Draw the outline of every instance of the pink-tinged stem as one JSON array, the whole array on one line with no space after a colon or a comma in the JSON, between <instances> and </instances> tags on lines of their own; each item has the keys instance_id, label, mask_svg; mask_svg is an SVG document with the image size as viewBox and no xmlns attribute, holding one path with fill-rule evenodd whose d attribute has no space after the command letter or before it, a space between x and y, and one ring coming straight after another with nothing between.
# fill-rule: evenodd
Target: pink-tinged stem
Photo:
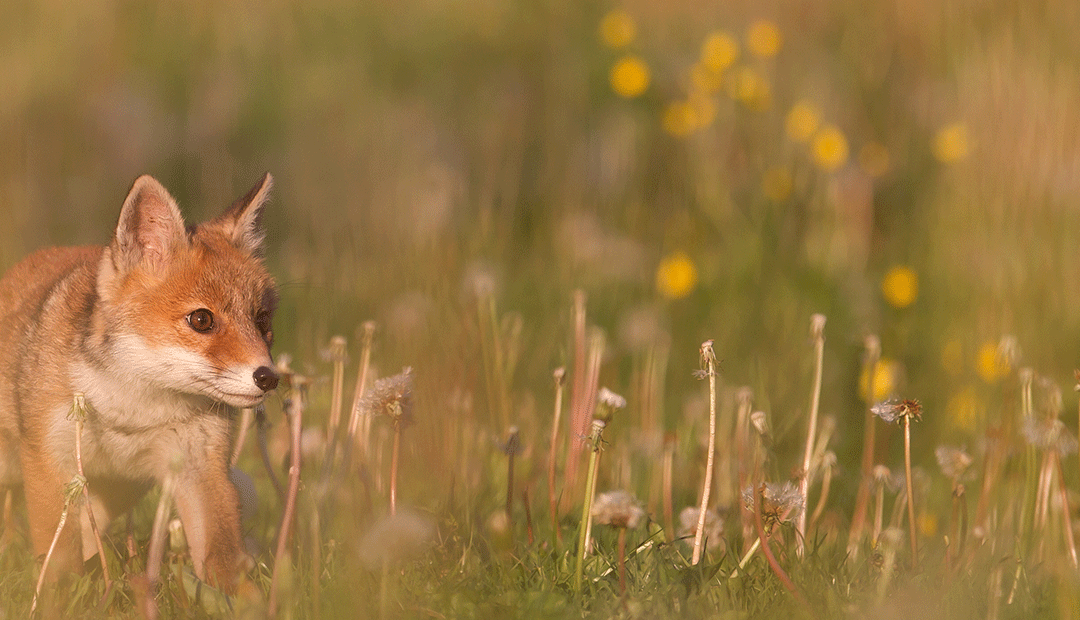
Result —
<instances>
[{"instance_id":1,"label":"pink-tinged stem","mask_svg":"<svg viewBox=\"0 0 1080 620\"><path fill-rule=\"evenodd\" d=\"M300 390L294 390L287 404L286 411L289 417L292 442L289 473L289 484L284 513L279 531L269 598L269 616L276 616L278 603L277 596L281 571L281 562L288 561L287 546L291 536L300 479L301 463L301 455L300 444L302 424L303 398Z\"/></svg>"}]
</instances>

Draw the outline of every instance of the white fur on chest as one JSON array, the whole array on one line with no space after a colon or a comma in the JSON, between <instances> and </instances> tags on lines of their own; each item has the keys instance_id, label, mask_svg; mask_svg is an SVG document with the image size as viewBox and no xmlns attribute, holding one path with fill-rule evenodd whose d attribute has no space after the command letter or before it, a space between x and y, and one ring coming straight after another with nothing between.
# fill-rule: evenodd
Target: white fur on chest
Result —
<instances>
[{"instance_id":1,"label":"white fur on chest","mask_svg":"<svg viewBox=\"0 0 1080 620\"><path fill-rule=\"evenodd\" d=\"M73 371L73 390L84 394L87 404L91 408L84 426L82 441L84 467L88 476L107 476L134 479L161 479L170 468L184 465L184 459L202 459L227 448L230 426L225 406L209 398L151 385L136 373L117 374L79 363ZM50 431L50 442L55 449L67 446L73 457L74 422L67 420L66 410L53 418L67 421Z\"/></svg>"}]
</instances>

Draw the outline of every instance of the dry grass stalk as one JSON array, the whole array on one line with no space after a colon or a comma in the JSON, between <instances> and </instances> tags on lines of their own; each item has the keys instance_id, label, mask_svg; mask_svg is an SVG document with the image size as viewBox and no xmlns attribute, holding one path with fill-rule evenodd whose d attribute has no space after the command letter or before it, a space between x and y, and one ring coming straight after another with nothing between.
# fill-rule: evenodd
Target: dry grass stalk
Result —
<instances>
[{"instance_id":1,"label":"dry grass stalk","mask_svg":"<svg viewBox=\"0 0 1080 620\"><path fill-rule=\"evenodd\" d=\"M286 400L285 410L290 425L291 441L289 483L284 512L278 534L268 605L269 614L272 618L277 615L279 589L283 563L291 560L287 548L292 530L300 481L301 461L301 446L302 420L304 405L304 395L307 379L295 374L287 377L290 384L290 397Z\"/></svg>"},{"instance_id":2,"label":"dry grass stalk","mask_svg":"<svg viewBox=\"0 0 1080 620\"><path fill-rule=\"evenodd\" d=\"M818 415L822 382L824 345L824 329L826 317L820 314L814 314L811 319L811 334L814 341L815 359L815 371L812 391L807 434L800 483L800 491L804 497L808 497L809 487L813 472L811 468L813 453L817 436ZM804 551L804 541L806 529L807 512L803 511L796 523L796 543L797 553L801 557Z\"/></svg>"},{"instance_id":3,"label":"dry grass stalk","mask_svg":"<svg viewBox=\"0 0 1080 620\"><path fill-rule=\"evenodd\" d=\"M230 465L235 466L239 459L249 429L252 424L254 416L254 412L253 408L242 408L239 422L238 422L236 439L234 445L233 451L230 458Z\"/></svg>"},{"instance_id":4,"label":"dry grass stalk","mask_svg":"<svg viewBox=\"0 0 1080 620\"><path fill-rule=\"evenodd\" d=\"M561 422L563 393L565 381L565 368L559 367L553 373L555 385L555 400L551 439L548 458L548 497L553 533L553 546L561 539L561 532L558 526L559 518L558 502L556 490L556 465L559 427Z\"/></svg>"},{"instance_id":5,"label":"dry grass stalk","mask_svg":"<svg viewBox=\"0 0 1080 620\"><path fill-rule=\"evenodd\" d=\"M876 439L876 428L872 409L874 405L874 381L878 363L881 355L881 344L877 336L870 335L864 341L865 351L863 365L863 374L866 378L865 390L866 398L864 404L864 435L859 483L849 534L848 547L849 553L854 554L858 552L858 545L862 537L872 486L872 471L875 460L874 456Z\"/></svg>"},{"instance_id":6,"label":"dry grass stalk","mask_svg":"<svg viewBox=\"0 0 1080 620\"><path fill-rule=\"evenodd\" d=\"M698 522L695 532L692 559L692 564L697 565L700 561L702 552L706 517L711 492L716 441L716 359L712 340L707 340L700 346L700 358L701 366L699 378L708 378L710 391L710 429L705 476L700 502Z\"/></svg>"},{"instance_id":7,"label":"dry grass stalk","mask_svg":"<svg viewBox=\"0 0 1080 620\"><path fill-rule=\"evenodd\" d=\"M337 440L338 430L340 422L343 399L344 367L346 356L346 340L344 336L337 335L331 338L329 346L329 355L333 365L333 369L331 389L331 397L330 416L327 431L327 443L329 456L328 460L332 462Z\"/></svg>"},{"instance_id":8,"label":"dry grass stalk","mask_svg":"<svg viewBox=\"0 0 1080 620\"><path fill-rule=\"evenodd\" d=\"M72 414L76 423L76 438L75 447L77 471L79 478L86 481L82 460L82 432L85 419L87 415L87 408L84 395L80 393L75 393L73 401ZM89 493L88 485L84 482L81 487L89 523L94 536L102 569L106 592L111 588L112 583L101 537L93 511Z\"/></svg>"},{"instance_id":9,"label":"dry grass stalk","mask_svg":"<svg viewBox=\"0 0 1080 620\"><path fill-rule=\"evenodd\" d=\"M376 327L375 321L368 321L363 324L361 360L356 381L347 432L348 437L346 461L347 460L356 442L356 433L363 417L360 442L359 443L362 456L367 459L369 444L371 420L366 416L362 416L360 404L365 391Z\"/></svg>"}]
</instances>

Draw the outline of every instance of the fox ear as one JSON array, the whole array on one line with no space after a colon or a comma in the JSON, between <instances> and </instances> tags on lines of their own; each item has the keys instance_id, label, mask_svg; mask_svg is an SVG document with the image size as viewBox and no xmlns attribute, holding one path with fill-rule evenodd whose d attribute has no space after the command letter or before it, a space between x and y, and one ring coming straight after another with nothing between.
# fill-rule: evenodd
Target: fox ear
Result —
<instances>
[{"instance_id":1,"label":"fox ear","mask_svg":"<svg viewBox=\"0 0 1080 620\"><path fill-rule=\"evenodd\" d=\"M175 248L186 240L185 225L175 200L159 182L149 175L143 175L135 181L122 207L113 243L113 259L122 271L141 263L154 267L160 267L168 263Z\"/></svg>"},{"instance_id":2,"label":"fox ear","mask_svg":"<svg viewBox=\"0 0 1080 620\"><path fill-rule=\"evenodd\" d=\"M226 212L213 220L212 224L222 231L235 247L249 254L256 255L260 253L265 235L262 223L262 208L268 200L273 183L273 178L269 173L265 173L246 195L234 202Z\"/></svg>"}]
</instances>

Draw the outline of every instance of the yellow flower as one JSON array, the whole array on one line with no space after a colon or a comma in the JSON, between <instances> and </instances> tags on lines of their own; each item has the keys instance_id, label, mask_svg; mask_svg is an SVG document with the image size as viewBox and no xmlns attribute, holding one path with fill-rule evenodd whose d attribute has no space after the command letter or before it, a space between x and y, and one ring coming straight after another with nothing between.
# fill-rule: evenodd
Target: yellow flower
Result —
<instances>
[{"instance_id":1,"label":"yellow flower","mask_svg":"<svg viewBox=\"0 0 1080 620\"><path fill-rule=\"evenodd\" d=\"M920 534L925 537L933 537L937 534L938 528L938 518L934 513L928 512L920 512L917 520Z\"/></svg>"},{"instance_id":2,"label":"yellow flower","mask_svg":"<svg viewBox=\"0 0 1080 620\"><path fill-rule=\"evenodd\" d=\"M751 52L762 58L771 58L779 52L782 44L782 35L776 24L768 20L760 20L750 25L747 31L747 45Z\"/></svg>"},{"instance_id":3,"label":"yellow flower","mask_svg":"<svg viewBox=\"0 0 1080 620\"><path fill-rule=\"evenodd\" d=\"M994 383L1007 376L1011 369L1008 360L1002 356L997 342L986 341L980 347L977 353L976 362L976 370L979 376L987 383Z\"/></svg>"},{"instance_id":4,"label":"yellow flower","mask_svg":"<svg viewBox=\"0 0 1080 620\"><path fill-rule=\"evenodd\" d=\"M649 68L643 60L633 55L626 55L617 61L610 71L610 82L613 90L619 95L626 98L634 98L645 92L650 82Z\"/></svg>"},{"instance_id":5,"label":"yellow flower","mask_svg":"<svg viewBox=\"0 0 1080 620\"><path fill-rule=\"evenodd\" d=\"M702 64L712 70L719 73L731 66L737 59L739 55L739 45L729 34L717 31L709 34L702 46L701 55Z\"/></svg>"},{"instance_id":6,"label":"yellow flower","mask_svg":"<svg viewBox=\"0 0 1080 620\"><path fill-rule=\"evenodd\" d=\"M878 361L874 369L873 381L871 385L872 391L872 402L876 403L884 401L894 395L898 388L900 373L900 364L893 359L883 358ZM859 380L859 392L862 399L867 401L868 393L868 368L864 367Z\"/></svg>"},{"instance_id":7,"label":"yellow flower","mask_svg":"<svg viewBox=\"0 0 1080 620\"><path fill-rule=\"evenodd\" d=\"M968 139L966 127L963 123L957 122L941 128L936 134L933 145L934 156L943 163L953 163L964 159L968 153Z\"/></svg>"},{"instance_id":8,"label":"yellow flower","mask_svg":"<svg viewBox=\"0 0 1080 620\"><path fill-rule=\"evenodd\" d=\"M949 398L947 405L947 411L954 427L961 430L974 431L978 428L983 416L984 407L974 387L969 385L955 393Z\"/></svg>"},{"instance_id":9,"label":"yellow flower","mask_svg":"<svg viewBox=\"0 0 1080 620\"><path fill-rule=\"evenodd\" d=\"M613 49L620 49L632 43L636 36L636 24L631 15L621 10L612 10L603 17L600 23L599 31L600 37L604 44Z\"/></svg>"},{"instance_id":10,"label":"yellow flower","mask_svg":"<svg viewBox=\"0 0 1080 620\"><path fill-rule=\"evenodd\" d=\"M890 165L890 156L886 147L876 142L871 142L866 144L860 149L858 157L859 164L863 171L871 177L879 177L888 172Z\"/></svg>"},{"instance_id":11,"label":"yellow flower","mask_svg":"<svg viewBox=\"0 0 1080 620\"><path fill-rule=\"evenodd\" d=\"M693 261L685 252L677 251L665 257L660 263L656 273L656 285L659 292L664 296L671 299L680 299L689 295L696 286L698 278L697 269Z\"/></svg>"},{"instance_id":12,"label":"yellow flower","mask_svg":"<svg viewBox=\"0 0 1080 620\"><path fill-rule=\"evenodd\" d=\"M914 270L907 266L899 265L889 270L882 279L881 286L882 293L889 304L897 308L904 308L909 306L916 300L918 293L918 277Z\"/></svg>"},{"instance_id":13,"label":"yellow flower","mask_svg":"<svg viewBox=\"0 0 1080 620\"><path fill-rule=\"evenodd\" d=\"M796 142L807 142L819 126L819 115L817 110L809 101L801 100L794 105L786 117L786 132L791 139Z\"/></svg>"},{"instance_id":14,"label":"yellow flower","mask_svg":"<svg viewBox=\"0 0 1080 620\"><path fill-rule=\"evenodd\" d=\"M764 173L762 181L762 191L767 198L776 202L783 202L790 196L793 186L793 181L791 173L787 168L781 167L775 167L769 169Z\"/></svg>"},{"instance_id":15,"label":"yellow flower","mask_svg":"<svg viewBox=\"0 0 1080 620\"><path fill-rule=\"evenodd\" d=\"M828 171L833 171L844 165L848 158L848 144L844 135L836 126L826 125L819 130L813 139L812 150L813 159L821 169Z\"/></svg>"}]
</instances>

